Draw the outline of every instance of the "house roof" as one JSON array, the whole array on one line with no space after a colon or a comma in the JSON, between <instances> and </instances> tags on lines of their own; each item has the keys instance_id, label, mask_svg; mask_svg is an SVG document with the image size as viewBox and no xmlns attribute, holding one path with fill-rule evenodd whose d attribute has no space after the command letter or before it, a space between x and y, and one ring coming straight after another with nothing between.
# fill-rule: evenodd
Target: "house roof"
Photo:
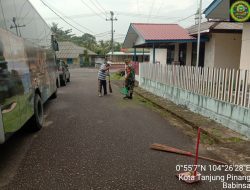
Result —
<instances>
[{"instance_id":1,"label":"house roof","mask_svg":"<svg viewBox=\"0 0 250 190\"><path fill-rule=\"evenodd\" d=\"M193 37L189 36L188 32L183 28L177 24L148 24L134 23L133 26L137 32L141 34L143 38L147 41L148 40L180 40L193 39Z\"/></svg>"},{"instance_id":2,"label":"house roof","mask_svg":"<svg viewBox=\"0 0 250 190\"><path fill-rule=\"evenodd\" d=\"M230 1L228 0L215 0L205 9L204 13L206 16L206 18L217 19L224 20L228 20L229 18L229 13Z\"/></svg>"},{"instance_id":3,"label":"house roof","mask_svg":"<svg viewBox=\"0 0 250 190\"><path fill-rule=\"evenodd\" d=\"M64 42L58 42L59 47L59 51L57 53L56 51L57 58L61 59L70 58L78 58L80 54L83 54L84 50L87 50L89 55L95 55L97 54L83 47L78 46L71 42L66 41Z\"/></svg>"},{"instance_id":4,"label":"house roof","mask_svg":"<svg viewBox=\"0 0 250 190\"><path fill-rule=\"evenodd\" d=\"M158 43L165 43L182 42L195 41L195 38L189 35L187 30L183 28L177 24L159 24L139 23L131 23L126 36L123 46L124 48L139 47L147 44Z\"/></svg>"},{"instance_id":5,"label":"house roof","mask_svg":"<svg viewBox=\"0 0 250 190\"><path fill-rule=\"evenodd\" d=\"M238 23L222 22L204 22L202 23L201 24L201 33L206 33L214 31L224 31L226 34L226 32L237 31L241 32L243 28L243 24L242 23ZM188 28L187 29L190 35L194 35L198 33L198 25L194 25Z\"/></svg>"}]
</instances>

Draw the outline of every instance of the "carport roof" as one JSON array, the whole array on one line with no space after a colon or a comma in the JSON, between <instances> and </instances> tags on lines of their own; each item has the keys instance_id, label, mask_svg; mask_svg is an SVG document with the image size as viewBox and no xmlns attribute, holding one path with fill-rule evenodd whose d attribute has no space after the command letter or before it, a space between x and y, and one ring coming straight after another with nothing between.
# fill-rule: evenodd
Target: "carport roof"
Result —
<instances>
[{"instance_id":1,"label":"carport roof","mask_svg":"<svg viewBox=\"0 0 250 190\"><path fill-rule=\"evenodd\" d=\"M164 43L185 42L189 42L196 41L196 39L188 34L188 31L177 24L159 24L137 23L131 23L126 36L123 46L124 48L139 47L145 47L153 43L157 44Z\"/></svg>"},{"instance_id":2,"label":"carport roof","mask_svg":"<svg viewBox=\"0 0 250 190\"><path fill-rule=\"evenodd\" d=\"M241 33L243 28L243 24L242 23L238 23L222 22L216 22L210 21L212 22L205 22L201 23L201 33L218 32L228 33L233 32L237 32ZM188 28L187 29L190 35L196 35L198 32L198 26L196 25L194 25Z\"/></svg>"}]
</instances>

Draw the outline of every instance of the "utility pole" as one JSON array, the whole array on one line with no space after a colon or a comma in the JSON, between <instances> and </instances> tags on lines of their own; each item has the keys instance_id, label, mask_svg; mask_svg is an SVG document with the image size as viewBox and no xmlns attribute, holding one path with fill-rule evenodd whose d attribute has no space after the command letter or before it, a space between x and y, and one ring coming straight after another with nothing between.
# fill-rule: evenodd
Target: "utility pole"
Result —
<instances>
[{"instance_id":1,"label":"utility pole","mask_svg":"<svg viewBox=\"0 0 250 190\"><path fill-rule=\"evenodd\" d=\"M110 12L111 15L109 19L106 19L106 21L111 21L111 53L112 51L111 59L113 62L114 47L114 35L113 22L118 20L116 19L118 18L114 18L114 13L115 12L111 11Z\"/></svg>"},{"instance_id":2,"label":"utility pole","mask_svg":"<svg viewBox=\"0 0 250 190\"><path fill-rule=\"evenodd\" d=\"M11 24L10 29L15 28L16 29L16 34L17 34L17 36L20 36L21 37L21 32L20 32L20 29L18 33L18 28L20 28L20 27L25 27L26 25L19 25L16 23L16 18L15 17L13 17L13 20L12 20L14 24L14 26L13 26ZM20 33L20 34L19 34Z\"/></svg>"},{"instance_id":3,"label":"utility pole","mask_svg":"<svg viewBox=\"0 0 250 190\"><path fill-rule=\"evenodd\" d=\"M200 55L199 57L200 51L200 38L201 34L200 36L201 28L201 21L202 11L201 13L202 9L202 0L200 0L199 9L199 15L198 19L199 17L198 22L198 34L197 49L197 54L196 67L200 66L199 65L199 61Z\"/></svg>"}]
</instances>

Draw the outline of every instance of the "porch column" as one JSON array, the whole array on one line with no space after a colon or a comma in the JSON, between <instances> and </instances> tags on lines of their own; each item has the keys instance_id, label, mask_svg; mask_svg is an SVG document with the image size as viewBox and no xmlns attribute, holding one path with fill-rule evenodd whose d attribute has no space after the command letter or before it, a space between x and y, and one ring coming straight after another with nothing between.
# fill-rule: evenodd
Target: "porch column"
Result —
<instances>
[{"instance_id":1,"label":"porch column","mask_svg":"<svg viewBox=\"0 0 250 190\"><path fill-rule=\"evenodd\" d=\"M250 70L250 52L249 54L250 46L250 23L244 23L243 26L242 40L241 53L240 65L240 69Z\"/></svg>"},{"instance_id":2,"label":"porch column","mask_svg":"<svg viewBox=\"0 0 250 190\"><path fill-rule=\"evenodd\" d=\"M186 58L186 66L191 66L192 58L192 43L187 43Z\"/></svg>"},{"instance_id":3,"label":"porch column","mask_svg":"<svg viewBox=\"0 0 250 190\"><path fill-rule=\"evenodd\" d=\"M136 62L136 58L137 52L136 51L136 47L134 47L134 50L133 61Z\"/></svg>"},{"instance_id":4,"label":"porch column","mask_svg":"<svg viewBox=\"0 0 250 190\"><path fill-rule=\"evenodd\" d=\"M179 43L176 43L175 46L175 50L174 59L174 63L175 65L179 65L180 64L179 61Z\"/></svg>"},{"instance_id":5,"label":"porch column","mask_svg":"<svg viewBox=\"0 0 250 190\"><path fill-rule=\"evenodd\" d=\"M155 60L155 44L153 44L153 63L157 62Z\"/></svg>"},{"instance_id":6,"label":"porch column","mask_svg":"<svg viewBox=\"0 0 250 190\"><path fill-rule=\"evenodd\" d=\"M144 61L144 49L143 47L143 51L142 54L143 52L142 57L142 64Z\"/></svg>"}]
</instances>

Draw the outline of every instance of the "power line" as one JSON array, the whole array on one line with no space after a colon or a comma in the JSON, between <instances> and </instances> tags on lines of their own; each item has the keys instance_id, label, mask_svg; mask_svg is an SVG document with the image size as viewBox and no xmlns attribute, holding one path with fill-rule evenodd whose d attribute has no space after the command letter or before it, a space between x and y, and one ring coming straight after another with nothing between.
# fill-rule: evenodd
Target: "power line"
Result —
<instances>
[{"instance_id":1,"label":"power line","mask_svg":"<svg viewBox=\"0 0 250 190\"><path fill-rule=\"evenodd\" d=\"M148 15L144 14L137 13L123 12L118 12L116 13L122 16L133 17L139 18L138 17L144 18L148 18ZM68 15L67 17L72 19L75 18L80 18L84 17L84 18L96 16L96 14L95 14L91 13L93 14L84 14ZM151 15L151 19L161 19L159 20L166 19L176 19L181 17L171 17L160 15ZM48 20L52 19L50 20L58 19L58 17L47 17L44 19Z\"/></svg>"},{"instance_id":2,"label":"power line","mask_svg":"<svg viewBox=\"0 0 250 190\"><path fill-rule=\"evenodd\" d=\"M66 17L73 19L76 18L83 18L81 17L87 18L92 17L97 15L95 14L78 14L76 15L72 15ZM53 20L60 19L58 17L45 17L46 20Z\"/></svg>"},{"instance_id":3,"label":"power line","mask_svg":"<svg viewBox=\"0 0 250 190\"><path fill-rule=\"evenodd\" d=\"M60 20L62 20L69 25L78 31L84 34L84 33L86 33L81 30L77 28L71 24L57 13L51 8L42 0L39 0L48 8L55 14L60 18L62 19Z\"/></svg>"},{"instance_id":4,"label":"power line","mask_svg":"<svg viewBox=\"0 0 250 190\"><path fill-rule=\"evenodd\" d=\"M105 14L107 12L105 8L100 4L98 0L95 0L96 3L100 6L103 11L104 9Z\"/></svg>"},{"instance_id":5,"label":"power line","mask_svg":"<svg viewBox=\"0 0 250 190\"><path fill-rule=\"evenodd\" d=\"M196 15L196 13L195 13L191 15L190 15L179 20L176 21L179 23L192 17ZM202 11L202 12L206 9L204 9L200 11Z\"/></svg>"},{"instance_id":6,"label":"power line","mask_svg":"<svg viewBox=\"0 0 250 190\"><path fill-rule=\"evenodd\" d=\"M104 18L100 15L92 8L86 3L82 0L80 1L86 6L94 13L99 17L102 19ZM106 19L105 16L104 19Z\"/></svg>"},{"instance_id":7,"label":"power line","mask_svg":"<svg viewBox=\"0 0 250 190\"><path fill-rule=\"evenodd\" d=\"M88 31L92 33L95 33L93 31L86 27L73 20L73 19L65 15L60 11L54 7L52 8L55 10L63 16L69 20L70 20L74 23L78 25ZM50 7L52 7L51 4Z\"/></svg>"},{"instance_id":8,"label":"power line","mask_svg":"<svg viewBox=\"0 0 250 190\"><path fill-rule=\"evenodd\" d=\"M99 33L94 36L100 36L106 34L110 34L110 31L104 31L106 32Z\"/></svg>"},{"instance_id":9,"label":"power line","mask_svg":"<svg viewBox=\"0 0 250 190\"><path fill-rule=\"evenodd\" d=\"M148 18L149 15L136 13L122 12L117 12L118 14L123 16L134 17L138 18L139 17L144 18ZM179 17L171 17L160 15L152 15L152 13L150 18L153 19L172 19L181 18Z\"/></svg>"},{"instance_id":10,"label":"power line","mask_svg":"<svg viewBox=\"0 0 250 190\"><path fill-rule=\"evenodd\" d=\"M103 10L98 7L92 0L89 1L100 11L101 14L103 13L106 19L106 14L105 13L103 13ZM104 12L106 12L104 11Z\"/></svg>"}]
</instances>

